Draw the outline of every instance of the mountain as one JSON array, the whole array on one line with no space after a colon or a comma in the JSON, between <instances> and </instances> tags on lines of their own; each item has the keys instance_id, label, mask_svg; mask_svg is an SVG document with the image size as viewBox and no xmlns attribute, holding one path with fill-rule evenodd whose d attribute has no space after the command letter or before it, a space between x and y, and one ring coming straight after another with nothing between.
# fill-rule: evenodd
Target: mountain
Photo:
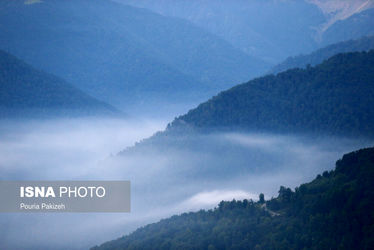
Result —
<instances>
[{"instance_id":1,"label":"mountain","mask_svg":"<svg viewBox=\"0 0 374 250\"><path fill-rule=\"evenodd\" d=\"M259 57L271 63L277 63L289 56L308 52L316 49L317 44L313 37L317 28L325 22L325 16L317 6L305 1L293 0L289 1L255 0L248 1L244 0L222 0L218 1L214 0L196 0L192 1L184 0L162 0L158 1L138 0L116 0L120 2L134 6L148 9L165 16L182 18L191 22L200 27L205 29L227 41L237 48L246 53L253 56Z\"/></svg>"},{"instance_id":2,"label":"mountain","mask_svg":"<svg viewBox=\"0 0 374 250\"><path fill-rule=\"evenodd\" d=\"M293 68L304 68L308 65L314 66L321 63L325 60L336 54L341 53L361 51L368 51L374 48L374 36L368 36L355 40L351 40L338 43L330 45L326 47L319 49L314 52L307 55L301 55L287 58L285 61L273 67L270 72L274 74Z\"/></svg>"},{"instance_id":3,"label":"mountain","mask_svg":"<svg viewBox=\"0 0 374 250\"><path fill-rule=\"evenodd\" d=\"M261 193L258 203L251 200L222 202L213 210L186 213L163 220L159 222L145 226L128 235L92 248L92 250L148 249L374 249L374 193L373 189L374 171L374 148L368 148L344 155L342 159L337 161L335 170L326 171L311 182L299 186L293 191L289 188L281 187L278 197L265 201Z\"/></svg>"},{"instance_id":4,"label":"mountain","mask_svg":"<svg viewBox=\"0 0 374 250\"><path fill-rule=\"evenodd\" d=\"M21 118L47 116L47 117L64 116L89 115L115 115L121 114L116 109L109 105L95 99L57 77L34 68L6 52L0 50L0 118L19 117Z\"/></svg>"},{"instance_id":5,"label":"mountain","mask_svg":"<svg viewBox=\"0 0 374 250\"><path fill-rule=\"evenodd\" d=\"M349 0L307 0L319 7L326 17L326 21L320 28L320 32L321 34L326 31L326 30L337 22L348 18L363 11L370 9L374 7L374 0L357 0L353 1Z\"/></svg>"},{"instance_id":6,"label":"mountain","mask_svg":"<svg viewBox=\"0 0 374 250\"><path fill-rule=\"evenodd\" d=\"M269 64L247 55L220 38L184 20L159 15L146 10L120 4L107 0L54 0L36 1L6 0L0 2L0 47L36 67L65 79L95 97L127 110L143 106L154 109L156 103L166 102L167 104L190 103L205 98L213 93L260 74L268 68Z\"/></svg>"},{"instance_id":7,"label":"mountain","mask_svg":"<svg viewBox=\"0 0 374 250\"><path fill-rule=\"evenodd\" d=\"M262 0L253 0L249 1L241 0L234 1L230 0L197 0L193 1L183 0L162 0L158 1L140 0L116 0L134 6L146 8L163 15L185 19L219 36L247 54L259 57L272 63L278 63L290 56L308 53L327 45L372 34L372 15L368 18L364 17L364 12L371 10L374 6L373 0L291 0L284 1Z\"/></svg>"},{"instance_id":8,"label":"mountain","mask_svg":"<svg viewBox=\"0 0 374 250\"><path fill-rule=\"evenodd\" d=\"M374 102L374 50L367 52L357 52L337 55L314 67L309 67L305 69L293 69L274 75L268 75L236 86L215 96L184 115L177 118L168 126L167 133L182 128L191 128L208 131L214 129L242 129L254 132L265 132L337 135L374 137L374 110L371 108Z\"/></svg>"},{"instance_id":9,"label":"mountain","mask_svg":"<svg viewBox=\"0 0 374 250\"><path fill-rule=\"evenodd\" d=\"M353 15L346 19L338 21L331 26L322 34L322 38L321 45L327 45L341 41L352 39L357 39L363 36L374 35L374 8L371 8Z\"/></svg>"}]
</instances>

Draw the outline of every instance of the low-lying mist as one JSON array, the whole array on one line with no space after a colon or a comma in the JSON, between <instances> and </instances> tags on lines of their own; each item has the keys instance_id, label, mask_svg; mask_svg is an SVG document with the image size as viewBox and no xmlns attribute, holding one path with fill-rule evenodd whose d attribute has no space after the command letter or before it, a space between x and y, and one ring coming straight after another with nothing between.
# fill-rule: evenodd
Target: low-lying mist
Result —
<instances>
[{"instance_id":1,"label":"low-lying mist","mask_svg":"<svg viewBox=\"0 0 374 250\"><path fill-rule=\"evenodd\" d=\"M131 213L107 214L103 213L77 214L0 214L0 249L86 249L92 246L121 236L143 225L177 213L215 207L221 200L244 199L257 199L259 193L264 193L267 199L277 195L280 185L293 188L300 184L311 180L318 174L326 170L333 169L335 161L347 152L371 145L370 141L336 138L315 139L304 137L266 134L234 133L216 133L208 135L186 135L180 138L169 138L167 143L136 146L136 150L129 150L117 155L122 150L164 128L167 124L164 120L70 119L69 120L33 121L9 121L0 123L0 178L4 180L131 180Z\"/></svg>"}]
</instances>

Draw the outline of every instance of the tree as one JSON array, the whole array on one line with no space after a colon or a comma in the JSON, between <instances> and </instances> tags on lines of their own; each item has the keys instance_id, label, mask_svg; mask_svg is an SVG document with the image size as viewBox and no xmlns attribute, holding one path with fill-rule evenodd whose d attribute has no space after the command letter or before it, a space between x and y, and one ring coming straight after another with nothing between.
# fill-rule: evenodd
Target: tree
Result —
<instances>
[{"instance_id":1,"label":"tree","mask_svg":"<svg viewBox=\"0 0 374 250\"><path fill-rule=\"evenodd\" d=\"M259 197L259 201L261 204L265 203L264 194L262 193L260 193Z\"/></svg>"}]
</instances>

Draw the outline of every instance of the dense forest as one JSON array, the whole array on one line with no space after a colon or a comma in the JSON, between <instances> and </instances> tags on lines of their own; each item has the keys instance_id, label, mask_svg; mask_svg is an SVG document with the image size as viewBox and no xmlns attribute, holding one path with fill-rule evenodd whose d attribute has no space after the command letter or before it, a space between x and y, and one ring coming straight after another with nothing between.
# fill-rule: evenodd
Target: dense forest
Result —
<instances>
[{"instance_id":1,"label":"dense forest","mask_svg":"<svg viewBox=\"0 0 374 250\"><path fill-rule=\"evenodd\" d=\"M97 210L116 206L87 194L86 204L64 204L64 209L48 209L55 206L19 206L19 213L0 213L0 250L50 250L198 249L216 250L221 249L374 249L374 0L40 0L0 0L0 186L18 184L18 180L38 180L52 185L55 180L83 180L89 185L101 181L108 194L122 192L108 182L131 181L131 213L65 213L76 207L80 212L87 206L97 206ZM0 197L0 204L8 204Z\"/></svg>"},{"instance_id":2,"label":"dense forest","mask_svg":"<svg viewBox=\"0 0 374 250\"><path fill-rule=\"evenodd\" d=\"M222 202L212 210L186 213L163 220L138 229L129 235L93 248L91 250L152 249L314 249L374 249L374 191L373 187L374 169L374 148L368 148L347 154L337 161L335 170L325 172L309 183L303 184L293 190L285 187L280 188L278 197L266 201L261 193L258 202L250 200Z\"/></svg>"},{"instance_id":3,"label":"dense forest","mask_svg":"<svg viewBox=\"0 0 374 250\"><path fill-rule=\"evenodd\" d=\"M109 115L120 114L117 110L111 106L95 99L57 77L35 69L31 66L27 64L6 52L0 50L0 117L24 117L44 116L75 115L93 115L104 114Z\"/></svg>"},{"instance_id":4,"label":"dense forest","mask_svg":"<svg viewBox=\"0 0 374 250\"><path fill-rule=\"evenodd\" d=\"M334 44L328 46L317 50L312 53L305 55L301 55L287 58L285 61L273 67L270 72L274 74L278 73L294 68L305 68L309 65L314 66L321 63L325 60L339 53L355 52L368 51L374 48L374 36L366 36L356 40L352 40L341 42Z\"/></svg>"},{"instance_id":5,"label":"dense forest","mask_svg":"<svg viewBox=\"0 0 374 250\"><path fill-rule=\"evenodd\" d=\"M372 107L374 102L374 50L371 51L339 54L314 67L309 67L305 69L293 69L274 75L268 75L236 86L226 91L220 93L186 114L175 119L168 127L167 131L172 131L178 128L192 127L204 130L219 129L243 129L251 131L268 132L341 135L350 136L374 136L374 111Z\"/></svg>"}]
</instances>

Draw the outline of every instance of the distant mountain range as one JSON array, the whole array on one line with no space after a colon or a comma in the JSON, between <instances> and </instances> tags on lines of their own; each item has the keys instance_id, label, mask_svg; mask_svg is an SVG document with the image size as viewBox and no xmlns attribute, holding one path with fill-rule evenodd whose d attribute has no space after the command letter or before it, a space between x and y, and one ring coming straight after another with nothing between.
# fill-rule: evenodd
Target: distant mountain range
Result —
<instances>
[{"instance_id":1,"label":"distant mountain range","mask_svg":"<svg viewBox=\"0 0 374 250\"><path fill-rule=\"evenodd\" d=\"M322 33L324 32L335 23L339 21L344 20L354 15L374 7L374 0L354 0L356 1L348 0L306 0L318 6L322 11L325 15L327 19L323 26L320 27L320 32Z\"/></svg>"},{"instance_id":2,"label":"distant mountain range","mask_svg":"<svg viewBox=\"0 0 374 250\"><path fill-rule=\"evenodd\" d=\"M357 52L336 55L319 65L305 69L292 69L276 75L268 75L236 86L215 96L208 101L191 110L186 114L175 119L168 127L166 132L186 128L192 128L204 131L214 129L241 129L257 132L305 133L351 136L374 136L374 110L371 108L374 102L374 50L367 52Z\"/></svg>"},{"instance_id":3,"label":"distant mountain range","mask_svg":"<svg viewBox=\"0 0 374 250\"><path fill-rule=\"evenodd\" d=\"M0 119L13 117L20 118L45 117L101 115L120 115L119 111L111 106L88 95L59 78L55 76L36 69L4 51L0 51Z\"/></svg>"},{"instance_id":4,"label":"distant mountain range","mask_svg":"<svg viewBox=\"0 0 374 250\"><path fill-rule=\"evenodd\" d=\"M277 63L289 56L314 50L316 46L311 34L315 33L315 27L320 25L325 21L325 17L318 7L304 1L288 1L254 0L249 1L241 0L236 1L228 0L196 0L192 1L186 0L162 0L158 1L138 0L116 0L137 7L142 7L148 9L165 16L177 17L191 22L200 27L213 33L229 42L234 46L247 54L261 58L271 63Z\"/></svg>"},{"instance_id":5,"label":"distant mountain range","mask_svg":"<svg viewBox=\"0 0 374 250\"><path fill-rule=\"evenodd\" d=\"M322 36L321 45L323 46L342 41L352 39L356 39L365 36L370 35L374 35L374 8L371 8L353 15L346 19L338 21L323 33Z\"/></svg>"},{"instance_id":6,"label":"distant mountain range","mask_svg":"<svg viewBox=\"0 0 374 250\"><path fill-rule=\"evenodd\" d=\"M213 210L186 213L166 219L140 228L128 235L92 248L92 250L152 249L297 249L374 249L374 193L373 189L374 167L374 148L368 148L344 155L337 163L334 171L326 171L311 182L299 186L293 191L289 188L284 187L280 188L278 197L265 201L261 195L258 203L251 200L235 201L223 201Z\"/></svg>"},{"instance_id":7,"label":"distant mountain range","mask_svg":"<svg viewBox=\"0 0 374 250\"><path fill-rule=\"evenodd\" d=\"M278 63L287 57L310 52L321 47L346 40L359 38L365 35L374 34L372 9L374 5L374 0L307 0L303 1L297 0L278 1L268 0L253 0L249 1L241 0L223 0L219 1L213 0L162 0L158 1L140 0L117 0L117 1L139 7L146 8L166 16L178 17L189 21L219 36L247 54L259 57L272 63Z\"/></svg>"},{"instance_id":8,"label":"distant mountain range","mask_svg":"<svg viewBox=\"0 0 374 250\"><path fill-rule=\"evenodd\" d=\"M169 105L180 103L195 103L208 97L218 91L234 85L237 82L242 82L266 71L270 65L257 58L249 56L222 39L188 22L177 18L165 17L147 10L123 5L106 0L50 0L38 1L6 0L0 2L0 49L6 50L30 64L45 71L59 76L95 97L127 110L144 106L154 108L156 102L161 110L163 101Z\"/></svg>"},{"instance_id":9,"label":"distant mountain range","mask_svg":"<svg viewBox=\"0 0 374 250\"><path fill-rule=\"evenodd\" d=\"M301 185L293 190L281 186L278 197L266 201L262 195L257 203L251 200L235 201L223 201L213 210L194 212L171 217L140 228L128 235L92 248L92 250L137 249L333 249L370 249L374 247L372 239L374 235L373 220L374 202L373 182L374 174L374 147L350 153L337 162L335 171L326 171L319 175L312 182ZM195 135L210 135L217 131L230 132L246 131L324 136L329 135L348 137L374 137L374 112L372 108L374 101L374 50L362 52L353 52L337 54L317 65L287 70L276 75L269 75L255 79L222 92L172 122L164 132L160 132L128 149L118 155L126 157L133 153L143 155L153 151L167 153L179 148L187 149L213 147L217 159L231 150L231 144L225 148L214 140L200 137ZM358 40L337 44L300 58L314 64L326 57L330 51L360 50L371 47L372 36ZM204 181L211 172L223 173L241 170L233 167L238 163L231 160L224 170L218 165L204 163L198 171L203 171ZM251 157L242 151L235 149L238 156ZM245 164L237 164L247 168L251 167ZM194 174L195 169L190 169L189 174ZM211 144L205 143L209 139Z\"/></svg>"},{"instance_id":10,"label":"distant mountain range","mask_svg":"<svg viewBox=\"0 0 374 250\"><path fill-rule=\"evenodd\" d=\"M136 113L147 111L155 112L155 106L160 113L167 108L180 105L190 106L200 102L218 92L263 74L269 70L274 64L290 56L310 52L323 45L361 37L374 33L372 9L370 4L360 8L353 4L346 8L338 4L334 7L307 1L248 1L192 1L178 0L147 1L117 0L122 4L107 0L51 0L39 1L5 0L0 2L0 49L7 51L35 67L62 78L90 95L126 111ZM341 15L317 38L319 29L338 12L345 13Z\"/></svg>"},{"instance_id":11,"label":"distant mountain range","mask_svg":"<svg viewBox=\"0 0 374 250\"><path fill-rule=\"evenodd\" d=\"M364 37L360 39L346 41L330 45L326 47L317 50L307 55L301 55L287 58L285 61L273 67L270 73L276 74L289 69L296 68L304 68L308 66L306 65L314 66L321 63L332 56L339 53L368 51L374 48L374 36L367 36L369 37Z\"/></svg>"}]
</instances>

